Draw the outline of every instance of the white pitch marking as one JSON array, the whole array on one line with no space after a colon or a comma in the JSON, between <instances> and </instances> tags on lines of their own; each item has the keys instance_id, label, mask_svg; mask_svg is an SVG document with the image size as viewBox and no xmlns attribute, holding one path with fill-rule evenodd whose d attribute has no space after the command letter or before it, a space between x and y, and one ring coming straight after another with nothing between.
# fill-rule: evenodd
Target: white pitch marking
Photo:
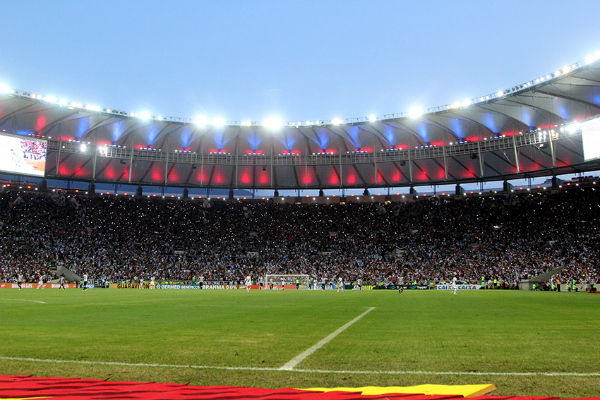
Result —
<instances>
[{"instance_id":1,"label":"white pitch marking","mask_svg":"<svg viewBox=\"0 0 600 400\"><path fill-rule=\"evenodd\" d=\"M209 366L187 365L159 364L137 363L109 362L98 361L68 360L37 359L33 358L8 357L0 356L0 360L46 363L67 364L100 365L136 367L182 368L201 369L211 370L254 371L281 372L305 373L320 374L351 374L374 375L462 375L485 376L551 376L600 377L600 372L583 373L557 372L473 372L461 371L457 372L415 371L376 371L322 370L296 369L292 370L282 370L278 368L244 367Z\"/></svg>"},{"instance_id":2,"label":"white pitch marking","mask_svg":"<svg viewBox=\"0 0 600 400\"><path fill-rule=\"evenodd\" d=\"M26 301L39 303L44 304L46 304L46 302L40 301L31 300L23 299L0 299L0 301Z\"/></svg>"},{"instance_id":3,"label":"white pitch marking","mask_svg":"<svg viewBox=\"0 0 600 400\"><path fill-rule=\"evenodd\" d=\"M293 370L293 368L309 356L336 337L338 335L363 317L370 312L376 308L372 307L354 319L335 331L331 334L314 345L300 354L291 359L291 360L278 369L283 370Z\"/></svg>"}]
</instances>

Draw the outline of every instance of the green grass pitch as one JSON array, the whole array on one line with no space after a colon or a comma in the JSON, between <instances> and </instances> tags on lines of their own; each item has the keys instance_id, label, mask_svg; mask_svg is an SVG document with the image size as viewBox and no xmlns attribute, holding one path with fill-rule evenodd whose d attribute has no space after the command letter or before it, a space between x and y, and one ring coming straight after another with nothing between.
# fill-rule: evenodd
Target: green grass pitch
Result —
<instances>
[{"instance_id":1,"label":"green grass pitch","mask_svg":"<svg viewBox=\"0 0 600 400\"><path fill-rule=\"evenodd\" d=\"M0 290L0 374L26 374L139 381L188 382L197 385L236 385L266 387L398 386L424 384L467 384L494 383L499 389L492 394L573 397L590 397L600 395L600 296L584 293L555 293L520 291L460 291L455 297L448 291L406 291L400 296L397 291L321 291L167 290L104 289L80 290L11 290ZM279 371L282 366L372 307L376 307L299 363L293 371ZM39 360L61 360L70 362L59 363ZM553 377L538 373L559 373Z\"/></svg>"}]
</instances>

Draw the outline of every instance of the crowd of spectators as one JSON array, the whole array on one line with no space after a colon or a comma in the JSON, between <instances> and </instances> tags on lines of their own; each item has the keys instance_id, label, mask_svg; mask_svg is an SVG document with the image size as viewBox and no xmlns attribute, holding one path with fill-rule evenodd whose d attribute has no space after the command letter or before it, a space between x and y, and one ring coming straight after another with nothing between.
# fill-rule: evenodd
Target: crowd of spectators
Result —
<instances>
[{"instance_id":1,"label":"crowd of spectators","mask_svg":"<svg viewBox=\"0 0 600 400\"><path fill-rule=\"evenodd\" d=\"M505 287L566 265L571 266L560 273L560 278L585 283L599 280L599 244L600 191L590 188L493 197L440 198L435 197L404 203L379 204L351 202L333 205L303 205L256 202L189 200L117 196L78 197L53 194L8 192L0 194L0 281L14 281L20 273L26 281L35 282L40 277L53 278L51 268L63 265L78 274L116 282L154 277L158 280L187 280L202 276L206 282L242 282L248 274L256 281L266 274L307 274L318 281L342 279L349 284L361 279L364 284L449 282L456 276L459 282Z\"/></svg>"},{"instance_id":2,"label":"crowd of spectators","mask_svg":"<svg viewBox=\"0 0 600 400\"><path fill-rule=\"evenodd\" d=\"M47 143L43 141L27 140L21 140L21 149L25 158L33 160L40 160L45 158Z\"/></svg>"}]
</instances>

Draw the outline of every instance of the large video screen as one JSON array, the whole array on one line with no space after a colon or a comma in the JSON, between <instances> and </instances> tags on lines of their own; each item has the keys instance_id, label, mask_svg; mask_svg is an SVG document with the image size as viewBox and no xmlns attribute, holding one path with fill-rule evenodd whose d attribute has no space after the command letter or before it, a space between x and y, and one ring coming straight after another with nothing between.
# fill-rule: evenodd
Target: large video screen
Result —
<instances>
[{"instance_id":1,"label":"large video screen","mask_svg":"<svg viewBox=\"0 0 600 400\"><path fill-rule=\"evenodd\" d=\"M600 158L600 118L596 118L596 119L586 122L581 123L582 136L584 157L585 161L587 161Z\"/></svg>"},{"instance_id":2,"label":"large video screen","mask_svg":"<svg viewBox=\"0 0 600 400\"><path fill-rule=\"evenodd\" d=\"M45 174L45 169L47 149L47 141L43 140L34 139L3 135L0 135L0 171L10 173L43 177Z\"/></svg>"}]
</instances>

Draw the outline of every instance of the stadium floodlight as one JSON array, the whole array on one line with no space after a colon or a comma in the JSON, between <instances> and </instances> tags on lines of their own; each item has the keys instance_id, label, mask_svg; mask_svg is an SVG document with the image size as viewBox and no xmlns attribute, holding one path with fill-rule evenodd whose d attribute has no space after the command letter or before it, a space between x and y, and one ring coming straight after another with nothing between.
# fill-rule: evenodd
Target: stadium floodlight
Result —
<instances>
[{"instance_id":1,"label":"stadium floodlight","mask_svg":"<svg viewBox=\"0 0 600 400\"><path fill-rule=\"evenodd\" d=\"M165 118L163 116L159 115L157 118L158 121L161 121Z\"/></svg>"},{"instance_id":2,"label":"stadium floodlight","mask_svg":"<svg viewBox=\"0 0 600 400\"><path fill-rule=\"evenodd\" d=\"M503 91L498 91L497 94L498 97L500 97L504 96L505 92Z\"/></svg>"},{"instance_id":3,"label":"stadium floodlight","mask_svg":"<svg viewBox=\"0 0 600 400\"><path fill-rule=\"evenodd\" d=\"M377 121L377 117L374 115L370 115L369 117L369 121L371 122L375 122Z\"/></svg>"},{"instance_id":4,"label":"stadium floodlight","mask_svg":"<svg viewBox=\"0 0 600 400\"><path fill-rule=\"evenodd\" d=\"M338 118L334 118L331 122L333 125L338 126L342 123L342 120Z\"/></svg>"},{"instance_id":5,"label":"stadium floodlight","mask_svg":"<svg viewBox=\"0 0 600 400\"><path fill-rule=\"evenodd\" d=\"M569 134L573 134L577 132L580 128L580 124L578 123L574 123L569 125L568 125L566 129Z\"/></svg>"},{"instance_id":6,"label":"stadium floodlight","mask_svg":"<svg viewBox=\"0 0 600 400\"><path fill-rule=\"evenodd\" d=\"M281 119L275 117L273 118L269 118L263 121L262 120L262 125L265 127L272 129L277 129L283 126Z\"/></svg>"},{"instance_id":7,"label":"stadium floodlight","mask_svg":"<svg viewBox=\"0 0 600 400\"><path fill-rule=\"evenodd\" d=\"M410 118L417 118L423 115L423 109L419 107L414 107L410 109L408 113Z\"/></svg>"},{"instance_id":8,"label":"stadium floodlight","mask_svg":"<svg viewBox=\"0 0 600 400\"><path fill-rule=\"evenodd\" d=\"M3 93L11 93L12 91L12 90L8 85L4 84L0 84L0 92Z\"/></svg>"},{"instance_id":9,"label":"stadium floodlight","mask_svg":"<svg viewBox=\"0 0 600 400\"><path fill-rule=\"evenodd\" d=\"M218 117L218 118L213 119L212 124L213 126L217 127L221 127L225 126L226 122L223 118Z\"/></svg>"},{"instance_id":10,"label":"stadium floodlight","mask_svg":"<svg viewBox=\"0 0 600 400\"><path fill-rule=\"evenodd\" d=\"M247 120L246 121L242 121L241 124L241 126L251 126L251 121Z\"/></svg>"},{"instance_id":11,"label":"stadium floodlight","mask_svg":"<svg viewBox=\"0 0 600 400\"><path fill-rule=\"evenodd\" d=\"M80 147L80 151L83 152L85 152L87 148L86 144L84 143L82 143Z\"/></svg>"},{"instance_id":12,"label":"stadium floodlight","mask_svg":"<svg viewBox=\"0 0 600 400\"><path fill-rule=\"evenodd\" d=\"M471 101L470 99L466 99L462 101L461 104L462 107L469 107L467 106L471 105Z\"/></svg>"},{"instance_id":13,"label":"stadium floodlight","mask_svg":"<svg viewBox=\"0 0 600 400\"><path fill-rule=\"evenodd\" d=\"M203 116L197 116L195 119L195 124L201 127L205 126L207 123L207 118Z\"/></svg>"},{"instance_id":14,"label":"stadium floodlight","mask_svg":"<svg viewBox=\"0 0 600 400\"><path fill-rule=\"evenodd\" d=\"M562 73L567 73L571 71L571 66L566 66L562 69Z\"/></svg>"},{"instance_id":15,"label":"stadium floodlight","mask_svg":"<svg viewBox=\"0 0 600 400\"><path fill-rule=\"evenodd\" d=\"M587 58L586 56L585 62L586 64L590 64L600 59L600 52L598 52L594 54L590 54Z\"/></svg>"},{"instance_id":16,"label":"stadium floodlight","mask_svg":"<svg viewBox=\"0 0 600 400\"><path fill-rule=\"evenodd\" d=\"M151 117L150 113L146 112L148 111L144 111L139 114L139 118L140 118L145 121L150 119Z\"/></svg>"},{"instance_id":17,"label":"stadium floodlight","mask_svg":"<svg viewBox=\"0 0 600 400\"><path fill-rule=\"evenodd\" d=\"M50 103L57 103L57 99L55 97L51 96L46 96L43 100Z\"/></svg>"},{"instance_id":18,"label":"stadium floodlight","mask_svg":"<svg viewBox=\"0 0 600 400\"><path fill-rule=\"evenodd\" d=\"M69 103L68 102L66 99L62 99L58 101L59 106L65 106Z\"/></svg>"},{"instance_id":19,"label":"stadium floodlight","mask_svg":"<svg viewBox=\"0 0 600 400\"><path fill-rule=\"evenodd\" d=\"M562 74L560 70L557 70L554 74L555 77L557 77L561 75Z\"/></svg>"}]
</instances>

